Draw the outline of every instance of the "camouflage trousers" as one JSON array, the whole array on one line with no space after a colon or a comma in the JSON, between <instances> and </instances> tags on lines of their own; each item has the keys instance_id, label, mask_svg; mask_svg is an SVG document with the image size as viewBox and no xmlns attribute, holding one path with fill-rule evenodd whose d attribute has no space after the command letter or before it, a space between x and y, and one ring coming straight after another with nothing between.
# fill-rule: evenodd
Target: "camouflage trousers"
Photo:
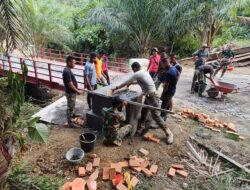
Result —
<instances>
[{"instance_id":1,"label":"camouflage trousers","mask_svg":"<svg viewBox=\"0 0 250 190\"><path fill-rule=\"evenodd\" d=\"M154 110L152 109L150 110L146 108L142 108L141 117L141 124L144 125L147 131L151 125L151 123L150 123L146 126L145 126L145 122L148 117L149 117L149 113L151 113L152 118L157 124L164 132L167 136L172 132L168 129L168 128L165 121L163 119L160 115L160 111ZM149 105L155 107L159 107L159 99L156 93L151 93L145 97L145 101L144 104Z\"/></svg>"},{"instance_id":2,"label":"camouflage trousers","mask_svg":"<svg viewBox=\"0 0 250 190\"><path fill-rule=\"evenodd\" d=\"M112 127L112 130L110 127L106 128L104 134L105 138L105 142L109 144L114 144L118 146L121 146L122 144L122 139L128 135L132 130L132 125L128 124L129 125L125 125L119 128L116 128Z\"/></svg>"},{"instance_id":3,"label":"camouflage trousers","mask_svg":"<svg viewBox=\"0 0 250 190\"><path fill-rule=\"evenodd\" d=\"M72 125L72 121L71 121L73 117L74 113L75 106L76 102L76 93L66 93L67 105L67 110L66 115L67 113L67 119L69 127L73 126Z\"/></svg>"}]
</instances>

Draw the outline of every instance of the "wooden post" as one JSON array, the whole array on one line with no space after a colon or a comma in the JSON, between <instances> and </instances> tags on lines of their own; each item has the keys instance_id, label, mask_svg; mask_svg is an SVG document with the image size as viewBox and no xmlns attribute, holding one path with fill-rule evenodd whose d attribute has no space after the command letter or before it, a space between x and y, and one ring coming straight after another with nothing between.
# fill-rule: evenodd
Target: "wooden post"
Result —
<instances>
[{"instance_id":1,"label":"wooden post","mask_svg":"<svg viewBox=\"0 0 250 190\"><path fill-rule=\"evenodd\" d=\"M51 65L52 64L48 63L48 67L49 75L49 80L52 84L52 78Z\"/></svg>"},{"instance_id":2,"label":"wooden post","mask_svg":"<svg viewBox=\"0 0 250 190\"><path fill-rule=\"evenodd\" d=\"M62 60L62 53L60 49L59 51L59 56L61 62Z\"/></svg>"},{"instance_id":3,"label":"wooden post","mask_svg":"<svg viewBox=\"0 0 250 190\"><path fill-rule=\"evenodd\" d=\"M12 71L12 67L11 63L10 56L8 56L9 69L11 71Z\"/></svg>"},{"instance_id":4,"label":"wooden post","mask_svg":"<svg viewBox=\"0 0 250 190\"><path fill-rule=\"evenodd\" d=\"M38 79L38 77L36 65L36 61L33 61L34 72L35 74L35 78Z\"/></svg>"},{"instance_id":5,"label":"wooden post","mask_svg":"<svg viewBox=\"0 0 250 190\"><path fill-rule=\"evenodd\" d=\"M83 64L83 53L80 53L80 62L82 66Z\"/></svg>"},{"instance_id":6,"label":"wooden post","mask_svg":"<svg viewBox=\"0 0 250 190\"><path fill-rule=\"evenodd\" d=\"M52 60L52 51L50 47L49 52L49 59Z\"/></svg>"}]
</instances>

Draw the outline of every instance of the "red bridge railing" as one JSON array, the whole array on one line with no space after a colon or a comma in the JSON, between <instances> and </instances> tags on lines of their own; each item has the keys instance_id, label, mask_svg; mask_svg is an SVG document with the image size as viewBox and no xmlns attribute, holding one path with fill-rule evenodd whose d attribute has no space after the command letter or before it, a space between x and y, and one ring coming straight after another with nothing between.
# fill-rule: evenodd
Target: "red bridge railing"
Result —
<instances>
[{"instance_id":1,"label":"red bridge railing","mask_svg":"<svg viewBox=\"0 0 250 190\"><path fill-rule=\"evenodd\" d=\"M22 67L24 63L28 68L28 82L48 87L54 89L63 90L64 88L62 77L62 73L65 66L65 64L46 62L43 61L26 58L22 58L14 56L4 56L0 55L0 75L2 76L6 76L8 71L10 71L18 74L22 77ZM82 89L84 88L84 66L79 66L79 65L72 69L72 71L75 75L79 85L79 88Z\"/></svg>"},{"instance_id":2,"label":"red bridge railing","mask_svg":"<svg viewBox=\"0 0 250 190\"><path fill-rule=\"evenodd\" d=\"M42 48L37 51L37 56L42 58L44 59L48 59L52 61L52 60L60 62L65 62L66 57L70 55L74 57L76 60L78 65L85 65L86 62L88 58L88 54L84 53L74 52L66 52L62 50L58 50L49 48ZM108 68L111 70L122 72L129 72L128 59L124 58L110 58L109 56L108 61Z\"/></svg>"}]
</instances>

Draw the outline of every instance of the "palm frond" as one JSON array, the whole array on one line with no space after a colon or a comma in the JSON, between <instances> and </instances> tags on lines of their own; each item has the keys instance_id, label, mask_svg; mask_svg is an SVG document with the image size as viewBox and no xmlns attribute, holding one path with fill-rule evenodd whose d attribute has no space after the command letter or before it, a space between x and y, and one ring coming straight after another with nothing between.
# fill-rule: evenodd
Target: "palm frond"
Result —
<instances>
[{"instance_id":1,"label":"palm frond","mask_svg":"<svg viewBox=\"0 0 250 190\"><path fill-rule=\"evenodd\" d=\"M1 0L0 3L0 24L4 30L3 37L4 41L3 43L4 49L8 52L14 50L12 49L23 47L25 42L27 41L26 33L25 32L26 28L23 22L22 21L22 17L20 17L20 13L26 10L24 4L26 3L22 0L21 1L15 0Z\"/></svg>"}]
</instances>

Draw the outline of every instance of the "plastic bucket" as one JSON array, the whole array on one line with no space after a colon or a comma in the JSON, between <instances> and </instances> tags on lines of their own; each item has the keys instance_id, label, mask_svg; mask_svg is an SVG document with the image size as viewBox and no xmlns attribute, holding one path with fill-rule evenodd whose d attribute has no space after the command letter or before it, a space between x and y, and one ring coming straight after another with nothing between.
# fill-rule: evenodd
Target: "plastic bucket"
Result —
<instances>
[{"instance_id":1,"label":"plastic bucket","mask_svg":"<svg viewBox=\"0 0 250 190\"><path fill-rule=\"evenodd\" d=\"M96 135L90 132L88 132L81 134L79 137L79 139L81 147L84 151L85 152L90 152L94 149L94 145L96 140Z\"/></svg>"},{"instance_id":2,"label":"plastic bucket","mask_svg":"<svg viewBox=\"0 0 250 190\"><path fill-rule=\"evenodd\" d=\"M82 149L78 148L70 148L67 152L65 156L67 160L73 164L77 164L80 163L84 156L84 151Z\"/></svg>"}]
</instances>

